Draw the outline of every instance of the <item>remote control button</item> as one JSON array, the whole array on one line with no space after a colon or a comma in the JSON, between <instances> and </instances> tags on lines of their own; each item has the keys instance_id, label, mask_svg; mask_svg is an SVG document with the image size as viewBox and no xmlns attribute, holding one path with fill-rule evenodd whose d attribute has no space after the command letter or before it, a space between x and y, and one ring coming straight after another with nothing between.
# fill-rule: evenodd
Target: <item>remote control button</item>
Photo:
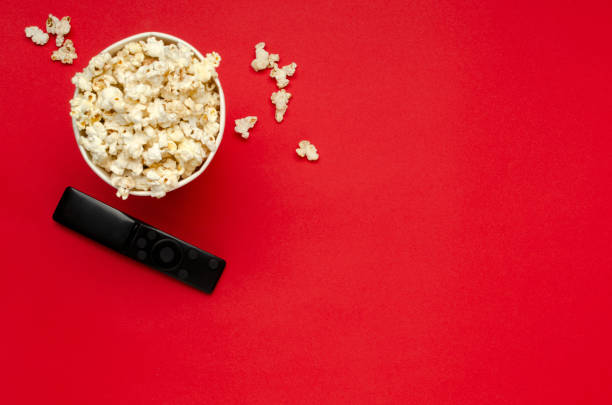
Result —
<instances>
[{"instance_id":1,"label":"remote control button","mask_svg":"<svg viewBox=\"0 0 612 405\"><path fill-rule=\"evenodd\" d=\"M139 250L137 253L137 258L142 261L146 259L147 255L146 251L142 250Z\"/></svg>"},{"instance_id":2,"label":"remote control button","mask_svg":"<svg viewBox=\"0 0 612 405\"><path fill-rule=\"evenodd\" d=\"M161 248L159 252L159 256L162 263L170 263L174 260L175 256L175 254L172 248L166 246L166 247Z\"/></svg>"},{"instance_id":3,"label":"remote control button","mask_svg":"<svg viewBox=\"0 0 612 405\"><path fill-rule=\"evenodd\" d=\"M146 235L149 240L155 240L157 238L157 234L155 231L149 230Z\"/></svg>"},{"instance_id":4,"label":"remote control button","mask_svg":"<svg viewBox=\"0 0 612 405\"><path fill-rule=\"evenodd\" d=\"M217 269L219 264L217 260L213 258L211 259L210 259L208 263L208 267L213 270Z\"/></svg>"},{"instance_id":5,"label":"remote control button","mask_svg":"<svg viewBox=\"0 0 612 405\"><path fill-rule=\"evenodd\" d=\"M183 269L180 269L177 274L180 279L185 279L187 278L189 274L187 270Z\"/></svg>"},{"instance_id":6,"label":"remote control button","mask_svg":"<svg viewBox=\"0 0 612 405\"><path fill-rule=\"evenodd\" d=\"M199 254L198 253L196 250L192 249L190 249L187 254L189 259L193 260L197 259Z\"/></svg>"},{"instance_id":7,"label":"remote control button","mask_svg":"<svg viewBox=\"0 0 612 405\"><path fill-rule=\"evenodd\" d=\"M182 251L179 244L175 241L171 239L162 239L154 244L151 252L152 258L155 264L164 270L167 271L173 270L180 265L182 258Z\"/></svg>"},{"instance_id":8,"label":"remote control button","mask_svg":"<svg viewBox=\"0 0 612 405\"><path fill-rule=\"evenodd\" d=\"M147 244L147 240L145 238L141 237L137 239L136 243L137 247L141 248L141 249L145 248Z\"/></svg>"}]
</instances>

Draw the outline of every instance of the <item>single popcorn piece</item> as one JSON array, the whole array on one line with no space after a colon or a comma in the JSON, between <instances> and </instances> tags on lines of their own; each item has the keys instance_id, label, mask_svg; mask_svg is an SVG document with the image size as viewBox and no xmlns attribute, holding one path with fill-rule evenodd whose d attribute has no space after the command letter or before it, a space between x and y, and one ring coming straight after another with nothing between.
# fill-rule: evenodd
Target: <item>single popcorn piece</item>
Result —
<instances>
[{"instance_id":1,"label":"single popcorn piece","mask_svg":"<svg viewBox=\"0 0 612 405\"><path fill-rule=\"evenodd\" d=\"M293 76L297 67L297 63L292 63L281 68L279 68L277 63L274 63L271 71L270 72L270 77L276 79L278 89L281 89L285 87L290 83L287 77Z\"/></svg>"},{"instance_id":2,"label":"single popcorn piece","mask_svg":"<svg viewBox=\"0 0 612 405\"><path fill-rule=\"evenodd\" d=\"M111 183L117 190L117 196L124 199L136 191L146 191L158 199L177 187L180 181L195 173L216 149L220 128L220 94L216 83L217 71L221 57L213 51L200 60L191 49L181 44L166 44L154 37L129 43L114 54L103 53L93 57L85 69L71 79L78 91L70 102L71 108L70 114L79 130L78 143L83 147L93 163L105 171ZM64 46L72 43L67 39Z\"/></svg>"},{"instance_id":3,"label":"single popcorn piece","mask_svg":"<svg viewBox=\"0 0 612 405\"><path fill-rule=\"evenodd\" d=\"M270 54L264 49L265 45L265 42L261 42L255 45L255 58L252 62L251 65L254 70L257 71L263 70L272 67L274 63L279 61L280 59L278 54Z\"/></svg>"},{"instance_id":4,"label":"single popcorn piece","mask_svg":"<svg viewBox=\"0 0 612 405\"><path fill-rule=\"evenodd\" d=\"M276 106L275 118L278 123L282 122L285 113L287 109L288 103L292 95L284 89L272 93L271 98L272 103Z\"/></svg>"},{"instance_id":5,"label":"single popcorn piece","mask_svg":"<svg viewBox=\"0 0 612 405\"><path fill-rule=\"evenodd\" d=\"M41 30L38 26L30 26L25 28L25 33L26 37L31 38L32 42L38 45L45 45L49 39L49 35Z\"/></svg>"},{"instance_id":6,"label":"single popcorn piece","mask_svg":"<svg viewBox=\"0 0 612 405\"><path fill-rule=\"evenodd\" d=\"M71 27L70 23L71 19L68 15L61 18L61 20L51 14L50 13L46 23L46 29L48 33L56 35L56 46L61 47L64 41L64 36L70 32Z\"/></svg>"},{"instance_id":7,"label":"single popcorn piece","mask_svg":"<svg viewBox=\"0 0 612 405\"><path fill-rule=\"evenodd\" d=\"M156 142L146 151L142 154L143 160L144 158L144 164L148 166L153 166L153 164L162 160L162 154L159 145L160 144Z\"/></svg>"},{"instance_id":8,"label":"single popcorn piece","mask_svg":"<svg viewBox=\"0 0 612 405\"><path fill-rule=\"evenodd\" d=\"M79 90L84 91L92 91L92 84L91 82L92 76L91 72L87 71L88 72L78 73L71 79L71 81Z\"/></svg>"},{"instance_id":9,"label":"single popcorn piece","mask_svg":"<svg viewBox=\"0 0 612 405\"><path fill-rule=\"evenodd\" d=\"M206 54L205 60L211 63L215 68L220 66L221 59L220 55L216 52L212 51L214 52Z\"/></svg>"},{"instance_id":10,"label":"single popcorn piece","mask_svg":"<svg viewBox=\"0 0 612 405\"><path fill-rule=\"evenodd\" d=\"M111 175L111 184L117 188L116 196L125 200L129 197L129 190L135 186L135 180L131 177L125 176Z\"/></svg>"},{"instance_id":11,"label":"single popcorn piece","mask_svg":"<svg viewBox=\"0 0 612 405\"><path fill-rule=\"evenodd\" d=\"M235 133L241 134L242 138L247 139L249 138L249 129L253 128L257 121L257 116L247 116L247 117L235 120Z\"/></svg>"},{"instance_id":12,"label":"single popcorn piece","mask_svg":"<svg viewBox=\"0 0 612 405\"><path fill-rule=\"evenodd\" d=\"M310 161L314 161L318 160L319 156L317 152L317 148L307 140L303 140L299 142L299 148L296 149L296 153L301 157L306 157Z\"/></svg>"},{"instance_id":13,"label":"single popcorn piece","mask_svg":"<svg viewBox=\"0 0 612 405\"><path fill-rule=\"evenodd\" d=\"M114 110L118 112L124 112L125 108L124 109L123 95L120 89L114 86L110 86L105 88L99 93L99 97L98 104L102 110Z\"/></svg>"},{"instance_id":14,"label":"single popcorn piece","mask_svg":"<svg viewBox=\"0 0 612 405\"><path fill-rule=\"evenodd\" d=\"M162 40L157 40L153 37L149 37L146 42L141 45L145 54L146 55L157 58L162 58L165 48L164 44Z\"/></svg>"},{"instance_id":15,"label":"single popcorn piece","mask_svg":"<svg viewBox=\"0 0 612 405\"><path fill-rule=\"evenodd\" d=\"M64 43L62 47L52 53L51 59L55 61L60 61L64 64L72 64L73 60L77 58L77 55L73 44L71 40L67 39Z\"/></svg>"}]
</instances>

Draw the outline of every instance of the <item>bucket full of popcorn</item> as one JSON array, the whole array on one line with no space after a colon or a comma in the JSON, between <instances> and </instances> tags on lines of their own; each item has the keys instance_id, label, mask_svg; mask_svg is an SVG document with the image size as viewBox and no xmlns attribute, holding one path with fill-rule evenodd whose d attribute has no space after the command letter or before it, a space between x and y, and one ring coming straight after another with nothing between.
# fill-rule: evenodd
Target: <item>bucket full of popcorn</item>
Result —
<instances>
[{"instance_id":1,"label":"bucket full of popcorn","mask_svg":"<svg viewBox=\"0 0 612 405\"><path fill-rule=\"evenodd\" d=\"M129 195L162 197L168 192L181 187L197 178L210 163L221 143L225 122L225 100L216 70L222 58L214 52L203 55L195 48L181 39L162 33L148 32L129 37L113 44L91 59L87 67L72 78L76 89L70 104L74 132L80 152L91 169L107 183L117 189L117 196L126 199Z\"/></svg>"}]
</instances>

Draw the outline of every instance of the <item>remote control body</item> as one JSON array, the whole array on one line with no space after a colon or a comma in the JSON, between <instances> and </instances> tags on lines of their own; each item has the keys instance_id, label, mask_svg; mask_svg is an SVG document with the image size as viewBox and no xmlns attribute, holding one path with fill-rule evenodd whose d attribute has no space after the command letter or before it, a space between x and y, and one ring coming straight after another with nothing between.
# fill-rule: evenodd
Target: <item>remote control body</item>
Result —
<instances>
[{"instance_id":1,"label":"remote control body","mask_svg":"<svg viewBox=\"0 0 612 405\"><path fill-rule=\"evenodd\" d=\"M147 265L189 285L210 294L217 284L226 264L224 260L200 249L128 215L97 200L71 187L67 187L63 194L53 215L55 221L88 237L112 249Z\"/></svg>"}]
</instances>

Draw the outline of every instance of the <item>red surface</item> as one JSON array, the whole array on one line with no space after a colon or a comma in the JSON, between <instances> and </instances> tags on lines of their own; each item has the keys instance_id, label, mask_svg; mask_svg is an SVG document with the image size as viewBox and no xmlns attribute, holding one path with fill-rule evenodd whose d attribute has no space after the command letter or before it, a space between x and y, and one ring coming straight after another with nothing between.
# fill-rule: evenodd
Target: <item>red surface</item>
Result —
<instances>
[{"instance_id":1,"label":"red surface","mask_svg":"<svg viewBox=\"0 0 612 405\"><path fill-rule=\"evenodd\" d=\"M0 400L4 404L188 404L221 403L276 404L360 403L411 404L600 404L612 403L610 310L612 306L611 214L611 7L609 2L550 2L382 2L170 2L74 3L29 0L0 5L2 39L2 197L3 250L0 304L2 314ZM123 202L87 168L76 148L69 117L70 77L101 49L123 37L150 30L175 34L204 51L216 50L224 57L219 72L228 105L227 121L253 114L260 119L249 140L244 142L229 123L218 155L200 179L161 200L133 198ZM227 259L228 266L212 297L171 280L53 223L50 216L63 190L69 184ZM293 95L284 123L275 123L269 97L275 82L249 68L255 42L263 40L287 63L297 61L299 68L288 89ZM36 47L22 35L25 25L43 24L47 13L73 16L72 38L80 55L74 66L63 66L48 59L54 44ZM299 161L294 150L304 137L320 148L320 162Z\"/></svg>"}]
</instances>

